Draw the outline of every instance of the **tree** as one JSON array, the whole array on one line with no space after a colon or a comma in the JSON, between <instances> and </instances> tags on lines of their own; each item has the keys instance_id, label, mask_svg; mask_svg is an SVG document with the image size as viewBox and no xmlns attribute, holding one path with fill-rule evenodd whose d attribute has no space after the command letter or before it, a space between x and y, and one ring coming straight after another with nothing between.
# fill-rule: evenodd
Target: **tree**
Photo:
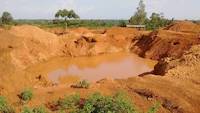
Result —
<instances>
[{"instance_id":1,"label":"tree","mask_svg":"<svg viewBox=\"0 0 200 113\"><path fill-rule=\"evenodd\" d=\"M145 24L145 20L147 19L146 15L147 17L147 13L145 11L145 5L143 1L144 0L140 0L139 5L137 8L137 10L134 15L134 16L131 17L129 21L131 24L136 24L141 25Z\"/></svg>"},{"instance_id":2,"label":"tree","mask_svg":"<svg viewBox=\"0 0 200 113\"><path fill-rule=\"evenodd\" d=\"M12 15L8 12L3 12L1 19L2 23L4 24L8 24L12 23L13 19Z\"/></svg>"},{"instance_id":3,"label":"tree","mask_svg":"<svg viewBox=\"0 0 200 113\"><path fill-rule=\"evenodd\" d=\"M118 27L119 26L122 27L126 27L126 22L124 20L120 20L119 23Z\"/></svg>"},{"instance_id":4,"label":"tree","mask_svg":"<svg viewBox=\"0 0 200 113\"><path fill-rule=\"evenodd\" d=\"M67 21L67 19L72 19L72 18L76 19L80 17L74 12L74 10L67 11L69 10L65 9L62 9L64 10L58 10L56 14L55 13L55 18L59 18L60 17L64 18L65 21Z\"/></svg>"},{"instance_id":5,"label":"tree","mask_svg":"<svg viewBox=\"0 0 200 113\"><path fill-rule=\"evenodd\" d=\"M150 20L146 21L147 30L148 29L154 30L157 29L161 27L163 27L171 23L172 21L169 20L165 18L163 13L159 13L161 14L153 12L151 16L150 15Z\"/></svg>"},{"instance_id":6,"label":"tree","mask_svg":"<svg viewBox=\"0 0 200 113\"><path fill-rule=\"evenodd\" d=\"M57 19L55 22L56 23L60 23L58 19L61 18L60 17L64 19L64 28L66 28L69 24L68 18L69 19L76 19L80 17L74 12L74 10L67 11L69 10L66 9L62 9L64 10L58 10L55 15L55 19L56 17Z\"/></svg>"},{"instance_id":7,"label":"tree","mask_svg":"<svg viewBox=\"0 0 200 113\"><path fill-rule=\"evenodd\" d=\"M76 19L80 17L73 11L75 10L70 10L68 16L68 18L72 19L70 18L72 18Z\"/></svg>"},{"instance_id":8,"label":"tree","mask_svg":"<svg viewBox=\"0 0 200 113\"><path fill-rule=\"evenodd\" d=\"M62 19L63 17L66 22L68 17L69 19L69 11L67 9L63 9L61 15Z\"/></svg>"},{"instance_id":9,"label":"tree","mask_svg":"<svg viewBox=\"0 0 200 113\"><path fill-rule=\"evenodd\" d=\"M61 16L62 10L58 10L55 15L55 18L59 18Z\"/></svg>"}]
</instances>

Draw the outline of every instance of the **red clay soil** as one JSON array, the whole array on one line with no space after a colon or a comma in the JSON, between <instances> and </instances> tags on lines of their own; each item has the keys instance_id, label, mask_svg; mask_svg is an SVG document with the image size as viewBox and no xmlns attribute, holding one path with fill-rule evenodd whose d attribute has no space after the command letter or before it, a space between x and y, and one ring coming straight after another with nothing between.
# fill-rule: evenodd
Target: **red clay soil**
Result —
<instances>
[{"instance_id":1,"label":"red clay soil","mask_svg":"<svg viewBox=\"0 0 200 113\"><path fill-rule=\"evenodd\" d=\"M94 30L88 30L84 29L83 31L85 32L80 32L80 28L78 29L74 29L70 30L68 34L65 35L67 36L62 36L64 43L65 46L63 50L64 53L69 56L82 56L95 55L109 53L127 51L129 51L129 49L131 45L131 40L132 40L136 37L141 34L140 32L134 29L119 28L117 27L115 28L111 28L103 31L97 30L97 32L94 32ZM69 37L71 38L66 38Z\"/></svg>"},{"instance_id":2,"label":"red clay soil","mask_svg":"<svg viewBox=\"0 0 200 113\"><path fill-rule=\"evenodd\" d=\"M135 43L131 49L132 51L141 56L147 58L158 60L165 57L180 57L183 53L184 51L189 49L192 45L200 44L200 39L199 34L189 33L178 32L167 30L157 30L159 31L154 31L148 35L144 35L140 38L138 40L134 40L135 42Z\"/></svg>"},{"instance_id":3,"label":"red clay soil","mask_svg":"<svg viewBox=\"0 0 200 113\"><path fill-rule=\"evenodd\" d=\"M200 25L198 25L189 21L180 21L176 22L170 25L163 29L166 30L170 30L178 32L194 33L200 33Z\"/></svg>"},{"instance_id":4,"label":"red clay soil","mask_svg":"<svg viewBox=\"0 0 200 113\"><path fill-rule=\"evenodd\" d=\"M200 101L200 78L199 74L200 60L200 46L192 46L200 43L199 33L193 32L188 32L185 30L179 30L179 32L168 30L163 30L153 31L152 33L140 32L134 29L120 28L113 28L101 31L90 30L83 28L67 30L67 33L56 35L53 33L48 32L37 27L24 25L26 26L16 26L11 28L10 30L0 31L0 95L6 96L11 104L19 110L24 106L17 103L20 101L17 96L23 89L29 87L33 88L34 97L28 105L32 106L36 106L50 102L64 96L65 94L69 95L77 92L81 92L82 96L87 96L87 94L98 91L104 94L112 94L120 89L127 91L132 101L144 112L155 102L158 101L161 103L161 107L157 113L197 113L200 111L199 107ZM146 58L159 59L166 57L171 57L159 62L155 68L154 73L159 75L149 75L141 77L134 77L123 80L103 80L94 84L88 89L76 89L72 88L68 85L59 84L57 85L50 83L44 75L35 74L34 69L31 71L26 69L30 66L34 65L38 66L37 64L56 56L70 56L97 55L107 53L126 51L130 50ZM189 50L188 52L184 53L185 50Z\"/></svg>"}]
</instances>

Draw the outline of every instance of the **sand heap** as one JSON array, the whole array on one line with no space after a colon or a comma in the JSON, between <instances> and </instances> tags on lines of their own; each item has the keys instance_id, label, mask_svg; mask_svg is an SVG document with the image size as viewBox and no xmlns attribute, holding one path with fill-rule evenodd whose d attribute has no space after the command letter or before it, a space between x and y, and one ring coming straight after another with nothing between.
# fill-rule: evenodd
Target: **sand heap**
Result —
<instances>
[{"instance_id":1,"label":"sand heap","mask_svg":"<svg viewBox=\"0 0 200 113\"><path fill-rule=\"evenodd\" d=\"M148 35L144 35L137 40L136 39L135 43L131 49L134 52L138 54L143 57L149 58L157 60L166 57L172 57L170 56L176 57L180 57L183 53L183 52L187 50L193 45L198 44L200 43L200 39L199 34L192 33L188 33L178 32L167 30L156 30L158 31L154 31Z\"/></svg>"},{"instance_id":2,"label":"sand heap","mask_svg":"<svg viewBox=\"0 0 200 113\"><path fill-rule=\"evenodd\" d=\"M5 49L4 50L8 48L10 53L11 61L15 66L23 68L32 64L46 60L49 58L60 54L59 49L60 51L60 46L58 37L52 33L46 32L43 30L37 27L26 25L22 25L24 26L16 26L11 28L11 29L1 33L0 35L1 41L1 49Z\"/></svg>"},{"instance_id":3,"label":"sand heap","mask_svg":"<svg viewBox=\"0 0 200 113\"><path fill-rule=\"evenodd\" d=\"M189 21L180 21L176 22L172 24L165 28L163 29L166 30L170 30L178 32L194 33L200 33L200 26Z\"/></svg>"}]
</instances>

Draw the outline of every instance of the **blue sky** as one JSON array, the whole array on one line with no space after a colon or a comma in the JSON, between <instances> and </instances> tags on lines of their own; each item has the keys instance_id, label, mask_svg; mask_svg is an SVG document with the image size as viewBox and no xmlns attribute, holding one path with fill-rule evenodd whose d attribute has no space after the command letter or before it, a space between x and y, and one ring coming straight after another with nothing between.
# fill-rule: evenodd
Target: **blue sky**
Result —
<instances>
[{"instance_id":1,"label":"blue sky","mask_svg":"<svg viewBox=\"0 0 200 113\"><path fill-rule=\"evenodd\" d=\"M54 13L59 9L65 8L69 9L73 9L79 14L81 18L88 19L129 19L131 15L133 15L136 10L136 8L138 5L139 0L0 0L0 15L3 11L7 11L11 12L14 17L14 18L21 19L47 19L52 18L54 17ZM169 18L182 19L200 19L200 0L144 0L146 5L146 10L149 16L152 12L163 12L165 16L165 17Z\"/></svg>"}]
</instances>

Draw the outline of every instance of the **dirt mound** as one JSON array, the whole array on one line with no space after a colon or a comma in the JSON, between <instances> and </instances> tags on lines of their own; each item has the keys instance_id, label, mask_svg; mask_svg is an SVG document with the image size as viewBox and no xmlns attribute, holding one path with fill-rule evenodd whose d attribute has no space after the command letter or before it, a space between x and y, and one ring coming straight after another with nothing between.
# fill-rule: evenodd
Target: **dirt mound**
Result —
<instances>
[{"instance_id":1,"label":"dirt mound","mask_svg":"<svg viewBox=\"0 0 200 113\"><path fill-rule=\"evenodd\" d=\"M189 49L192 45L199 44L200 42L200 37L196 34L176 32L167 30L159 30L153 32L148 35L144 35L140 38L137 40L135 40L135 43L131 49L134 52L138 54L143 57L149 58L157 60L166 57L180 57L183 53L185 51Z\"/></svg>"},{"instance_id":2,"label":"dirt mound","mask_svg":"<svg viewBox=\"0 0 200 113\"><path fill-rule=\"evenodd\" d=\"M58 37L55 35L51 33L45 31L37 27L26 25L22 25L24 26L15 26L13 27L9 30L5 30L5 32L0 33L1 43L1 49L9 48L9 56L11 57L11 61L15 66L24 68L30 65L41 61L46 60L51 57L59 54L59 50L60 46Z\"/></svg>"},{"instance_id":3,"label":"dirt mound","mask_svg":"<svg viewBox=\"0 0 200 113\"><path fill-rule=\"evenodd\" d=\"M193 33L200 33L200 26L197 24L193 23L189 21L178 21L180 22L176 22L172 24L165 28L163 29L166 30L170 30L178 32L182 32Z\"/></svg>"},{"instance_id":4,"label":"dirt mound","mask_svg":"<svg viewBox=\"0 0 200 113\"><path fill-rule=\"evenodd\" d=\"M193 46L190 50L186 52L178 59L171 58L167 58L162 60L155 66L154 73L160 75L165 75L182 76L182 78L185 74L185 76L187 75L194 76L190 74L194 73L195 71L200 71L198 69L200 66L200 45L195 45L197 46ZM197 73L198 74L197 72L195 74L195 77ZM200 79L200 76L199 77Z\"/></svg>"}]
</instances>

